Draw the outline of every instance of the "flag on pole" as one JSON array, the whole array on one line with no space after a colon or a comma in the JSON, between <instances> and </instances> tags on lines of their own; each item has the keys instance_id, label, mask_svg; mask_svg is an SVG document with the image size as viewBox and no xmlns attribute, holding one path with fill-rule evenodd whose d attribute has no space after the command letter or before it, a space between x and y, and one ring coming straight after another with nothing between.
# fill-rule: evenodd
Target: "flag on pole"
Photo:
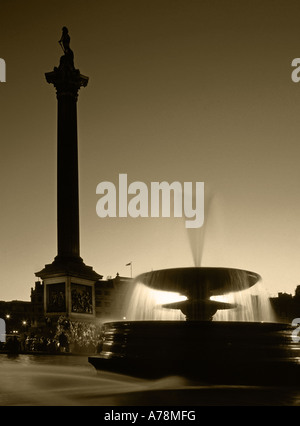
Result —
<instances>
[{"instance_id":1,"label":"flag on pole","mask_svg":"<svg viewBox=\"0 0 300 426\"><path fill-rule=\"evenodd\" d=\"M132 277L132 261L128 263L127 262L126 266L130 266L131 268L131 279Z\"/></svg>"}]
</instances>

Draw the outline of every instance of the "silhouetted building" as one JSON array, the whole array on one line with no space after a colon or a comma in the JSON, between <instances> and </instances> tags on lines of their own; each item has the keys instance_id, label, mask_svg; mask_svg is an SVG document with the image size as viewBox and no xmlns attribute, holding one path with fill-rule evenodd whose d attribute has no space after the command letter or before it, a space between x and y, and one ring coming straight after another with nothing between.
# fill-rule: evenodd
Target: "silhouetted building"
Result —
<instances>
[{"instance_id":1,"label":"silhouetted building","mask_svg":"<svg viewBox=\"0 0 300 426\"><path fill-rule=\"evenodd\" d=\"M51 325L55 329L56 321L60 315L55 315L49 316L44 302L45 294L45 286L43 282L35 281L35 288L31 288L31 301L21 301L17 300L9 301L0 301L0 318L3 318L6 322L7 333L17 332L16 334ZM120 277L118 273L115 278L108 278L105 280L99 280L95 285L95 316L90 320L99 323L107 321L124 319L126 312L126 298L128 286L133 280L127 277ZM74 300L73 310L90 309L84 298Z\"/></svg>"},{"instance_id":2,"label":"silhouetted building","mask_svg":"<svg viewBox=\"0 0 300 426\"><path fill-rule=\"evenodd\" d=\"M40 282L41 281L36 281L35 283L35 287L31 289L31 296L30 294L32 309L32 315L33 317L32 322L32 326L37 327L39 327L45 325L44 299L44 283Z\"/></svg>"},{"instance_id":3,"label":"silhouetted building","mask_svg":"<svg viewBox=\"0 0 300 426\"><path fill-rule=\"evenodd\" d=\"M126 298L128 286L132 281L132 279L127 277L120 277L118 273L115 278L107 278L107 280L102 280L98 281L95 285L95 294L96 316L98 318L102 321L121 320L125 318L126 312Z\"/></svg>"},{"instance_id":4,"label":"silhouetted building","mask_svg":"<svg viewBox=\"0 0 300 426\"><path fill-rule=\"evenodd\" d=\"M15 300L11 301L0 301L0 318L4 319L6 323L6 333L13 333L17 334L26 331L31 325L34 321L34 315L32 309L32 305L30 301L24 301Z\"/></svg>"},{"instance_id":5,"label":"silhouetted building","mask_svg":"<svg viewBox=\"0 0 300 426\"><path fill-rule=\"evenodd\" d=\"M300 299L300 286L299 284L296 288L295 293L295 298Z\"/></svg>"},{"instance_id":6,"label":"silhouetted building","mask_svg":"<svg viewBox=\"0 0 300 426\"><path fill-rule=\"evenodd\" d=\"M300 317L300 286L297 286L294 297L290 294L280 292L277 297L270 298L270 301L273 308L277 317L277 322L291 323L294 318Z\"/></svg>"}]
</instances>

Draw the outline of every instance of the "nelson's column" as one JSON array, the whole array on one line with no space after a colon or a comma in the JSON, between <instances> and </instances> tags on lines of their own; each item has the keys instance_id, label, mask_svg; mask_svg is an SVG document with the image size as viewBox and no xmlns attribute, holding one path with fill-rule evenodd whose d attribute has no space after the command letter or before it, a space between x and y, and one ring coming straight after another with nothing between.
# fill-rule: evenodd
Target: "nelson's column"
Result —
<instances>
[{"instance_id":1,"label":"nelson's column","mask_svg":"<svg viewBox=\"0 0 300 426\"><path fill-rule=\"evenodd\" d=\"M64 26L61 38L59 42L64 52L60 59L60 64L51 72L45 74L47 82L53 84L56 90L57 100L57 200L57 255L52 263L45 265L44 269L34 274L44 280L44 303L45 315L50 316L66 315L71 318L86 319L95 317L95 297L94 284L103 277L95 272L92 267L85 265L80 255L79 220L78 160L77 131L77 102L79 88L87 86L88 78L80 73L74 66L74 55L70 47L70 38L67 28Z\"/></svg>"}]
</instances>

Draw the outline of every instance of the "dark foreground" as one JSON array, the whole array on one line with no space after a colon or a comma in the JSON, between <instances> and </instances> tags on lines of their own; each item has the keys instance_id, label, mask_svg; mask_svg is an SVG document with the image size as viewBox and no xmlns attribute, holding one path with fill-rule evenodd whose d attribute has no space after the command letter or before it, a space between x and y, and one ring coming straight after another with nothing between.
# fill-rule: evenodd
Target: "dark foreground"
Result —
<instances>
[{"instance_id":1,"label":"dark foreground","mask_svg":"<svg viewBox=\"0 0 300 426\"><path fill-rule=\"evenodd\" d=\"M21 355L11 356L1 353L0 360L1 379L0 384L0 406L146 406L150 407L163 406L237 406L276 406L280 405L289 406L300 406L300 388L293 386L245 386L208 384L197 382L180 377L172 376L154 380L139 379L109 372L98 372L89 364L86 356L56 355L52 356L42 355Z\"/></svg>"}]
</instances>

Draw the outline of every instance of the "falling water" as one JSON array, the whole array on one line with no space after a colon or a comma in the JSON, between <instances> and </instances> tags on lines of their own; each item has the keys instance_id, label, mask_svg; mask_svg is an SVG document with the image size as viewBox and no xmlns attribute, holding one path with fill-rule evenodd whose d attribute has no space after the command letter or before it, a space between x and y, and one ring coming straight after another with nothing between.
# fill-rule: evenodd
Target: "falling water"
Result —
<instances>
[{"instance_id":1,"label":"falling water","mask_svg":"<svg viewBox=\"0 0 300 426\"><path fill-rule=\"evenodd\" d=\"M209 299L236 305L237 308L220 310L214 315L213 320L218 321L257 321L272 322L276 321L269 298L261 282L258 282L256 285L247 289L222 295L213 296ZM169 309L161 307L164 304L186 300L186 297L176 293L151 289L138 282L133 285L130 293L128 307L126 313L126 320L134 321L135 320L164 320L185 321L185 315L178 309ZM242 290L246 284L242 281L246 279L246 274L241 271L234 271L234 279Z\"/></svg>"},{"instance_id":2,"label":"falling water","mask_svg":"<svg viewBox=\"0 0 300 426\"><path fill-rule=\"evenodd\" d=\"M236 304L238 306L233 309L221 310L217 311L213 318L214 321L253 321L274 322L276 319L268 296L261 282L259 282L253 287L243 291L228 294L220 296L214 296L210 299L223 302Z\"/></svg>"},{"instance_id":3,"label":"falling water","mask_svg":"<svg viewBox=\"0 0 300 426\"><path fill-rule=\"evenodd\" d=\"M140 283L136 283L131 291L130 298L126 315L126 320L184 320L185 317L180 310L174 309L167 309L162 307L163 304L177 301L186 300L186 297L182 296L177 293L155 290L151 289Z\"/></svg>"}]
</instances>

